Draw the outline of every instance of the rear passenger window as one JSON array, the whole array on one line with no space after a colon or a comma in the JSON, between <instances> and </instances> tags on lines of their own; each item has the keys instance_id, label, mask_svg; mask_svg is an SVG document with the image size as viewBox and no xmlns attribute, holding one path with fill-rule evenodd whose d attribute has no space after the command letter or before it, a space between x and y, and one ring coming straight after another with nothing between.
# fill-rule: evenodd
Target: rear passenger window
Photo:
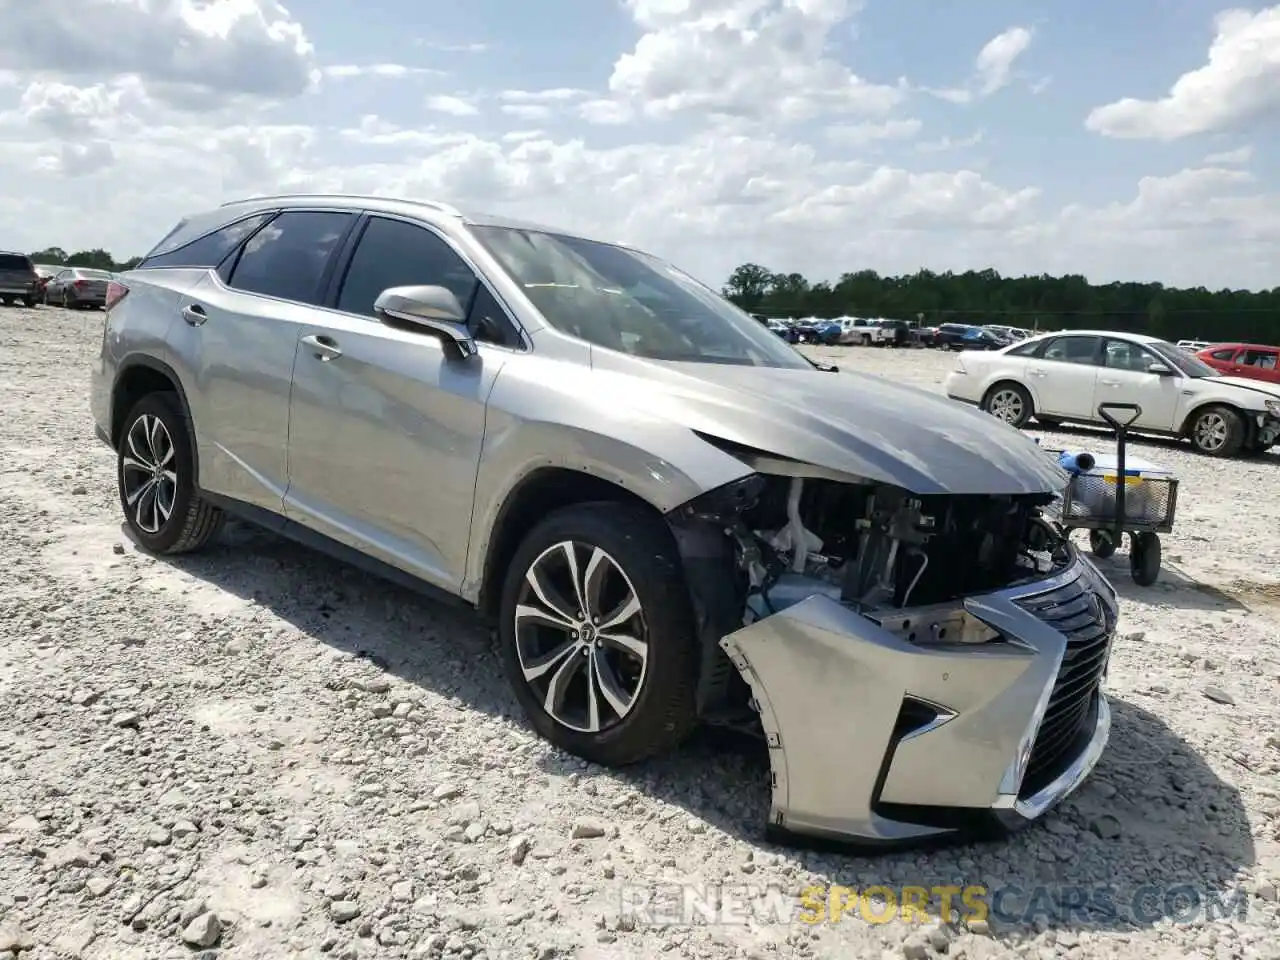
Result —
<instances>
[{"instance_id":1,"label":"rear passenger window","mask_svg":"<svg viewBox=\"0 0 1280 960\"><path fill-rule=\"evenodd\" d=\"M318 305L321 299L321 281L330 258L354 222L355 215L350 213L311 211L289 211L280 214L251 238L242 251L230 274L229 286L237 290Z\"/></svg>"},{"instance_id":2,"label":"rear passenger window","mask_svg":"<svg viewBox=\"0 0 1280 960\"><path fill-rule=\"evenodd\" d=\"M1263 369L1275 369L1277 365L1277 354L1272 352L1266 351L1250 350L1245 352L1241 360L1241 364L1257 367Z\"/></svg>"},{"instance_id":3,"label":"rear passenger window","mask_svg":"<svg viewBox=\"0 0 1280 960\"><path fill-rule=\"evenodd\" d=\"M271 213L263 213L233 223L173 250L147 258L138 265L137 269L157 267L212 268L217 266L246 238L270 218Z\"/></svg>"},{"instance_id":4,"label":"rear passenger window","mask_svg":"<svg viewBox=\"0 0 1280 960\"><path fill-rule=\"evenodd\" d=\"M425 228L401 221L375 217L370 220L352 259L338 297L337 308L343 311L372 317L374 302L386 288L410 285L433 285L446 287L454 293L463 309L468 309L479 282L473 271L443 239Z\"/></svg>"}]
</instances>

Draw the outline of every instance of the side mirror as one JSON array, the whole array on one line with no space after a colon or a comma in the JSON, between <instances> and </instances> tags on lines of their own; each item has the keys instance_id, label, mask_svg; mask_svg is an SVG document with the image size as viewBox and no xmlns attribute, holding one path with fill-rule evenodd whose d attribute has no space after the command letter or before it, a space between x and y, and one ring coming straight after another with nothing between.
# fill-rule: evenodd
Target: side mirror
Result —
<instances>
[{"instance_id":1,"label":"side mirror","mask_svg":"<svg viewBox=\"0 0 1280 960\"><path fill-rule=\"evenodd\" d=\"M1147 366L1147 372L1160 376L1171 376L1174 372L1171 367L1166 364L1158 362L1153 362Z\"/></svg>"},{"instance_id":2,"label":"side mirror","mask_svg":"<svg viewBox=\"0 0 1280 960\"><path fill-rule=\"evenodd\" d=\"M453 292L443 286L423 285L394 287L384 290L377 298L374 305L374 314L385 323L406 324L439 334L456 349L462 358L468 358L477 354L477 345L466 323L465 311Z\"/></svg>"}]
</instances>

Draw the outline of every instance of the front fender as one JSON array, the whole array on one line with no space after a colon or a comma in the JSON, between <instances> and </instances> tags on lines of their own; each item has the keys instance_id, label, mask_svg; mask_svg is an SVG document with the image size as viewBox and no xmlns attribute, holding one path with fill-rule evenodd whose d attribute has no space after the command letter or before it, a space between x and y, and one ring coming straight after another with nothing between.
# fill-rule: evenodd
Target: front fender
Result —
<instances>
[{"instance_id":1,"label":"front fender","mask_svg":"<svg viewBox=\"0 0 1280 960\"><path fill-rule=\"evenodd\" d=\"M478 466L464 594L477 594L484 577L485 560L505 503L531 474L547 468L570 469L594 476L631 492L663 514L706 492L751 474L751 467L700 438L691 430L606 397L593 397L586 371L571 365L550 361L507 365L499 375L488 401L484 441Z\"/></svg>"}]
</instances>

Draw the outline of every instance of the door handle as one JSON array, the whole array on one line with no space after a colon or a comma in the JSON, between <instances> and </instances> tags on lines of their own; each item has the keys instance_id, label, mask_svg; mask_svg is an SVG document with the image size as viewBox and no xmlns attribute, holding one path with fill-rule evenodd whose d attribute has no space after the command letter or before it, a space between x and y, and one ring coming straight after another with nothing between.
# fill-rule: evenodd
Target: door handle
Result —
<instances>
[{"instance_id":1,"label":"door handle","mask_svg":"<svg viewBox=\"0 0 1280 960\"><path fill-rule=\"evenodd\" d=\"M1119 387L1121 382L1113 380L1103 380L1099 382L1103 385L1113 387Z\"/></svg>"},{"instance_id":2,"label":"door handle","mask_svg":"<svg viewBox=\"0 0 1280 960\"><path fill-rule=\"evenodd\" d=\"M335 340L327 336L321 335L309 335L302 338L302 343L313 349L313 355L323 363L342 356L342 351Z\"/></svg>"},{"instance_id":3,"label":"door handle","mask_svg":"<svg viewBox=\"0 0 1280 960\"><path fill-rule=\"evenodd\" d=\"M1029 371L1032 376L1039 377L1044 377L1047 373L1042 369L1037 368Z\"/></svg>"},{"instance_id":4,"label":"door handle","mask_svg":"<svg viewBox=\"0 0 1280 960\"><path fill-rule=\"evenodd\" d=\"M198 327L207 321L208 317L203 307L197 304L191 304L183 308L182 315L183 319L190 325L194 327Z\"/></svg>"}]
</instances>

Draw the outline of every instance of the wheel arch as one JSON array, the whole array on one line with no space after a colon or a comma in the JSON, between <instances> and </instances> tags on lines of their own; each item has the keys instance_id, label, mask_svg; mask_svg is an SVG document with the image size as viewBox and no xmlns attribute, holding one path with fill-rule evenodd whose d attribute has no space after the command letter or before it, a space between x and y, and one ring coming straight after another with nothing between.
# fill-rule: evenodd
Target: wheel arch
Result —
<instances>
[{"instance_id":1,"label":"wheel arch","mask_svg":"<svg viewBox=\"0 0 1280 960\"><path fill-rule=\"evenodd\" d=\"M496 615L506 571L520 544L537 523L553 511L575 505L593 502L616 502L640 507L661 521L662 513L636 492L598 475L570 467L560 466L542 466L531 471L517 482L504 499L484 543L478 546L484 558L476 605L482 614L492 617Z\"/></svg>"},{"instance_id":2,"label":"wheel arch","mask_svg":"<svg viewBox=\"0 0 1280 960\"><path fill-rule=\"evenodd\" d=\"M1216 397L1211 397L1200 400L1188 411L1178 429L1178 437L1189 437L1192 425L1197 417L1208 409L1214 407L1220 407L1230 410L1243 420L1248 435L1252 433L1253 419L1249 412L1229 400Z\"/></svg>"},{"instance_id":3,"label":"wheel arch","mask_svg":"<svg viewBox=\"0 0 1280 960\"><path fill-rule=\"evenodd\" d=\"M990 383L982 392L979 399L980 404L985 403L988 397L999 388L1003 386L1015 387L1023 391L1030 400L1032 409L1027 414L1028 418L1034 417L1039 409L1039 399L1035 392L1030 385L1012 376L1003 374L996 374Z\"/></svg>"},{"instance_id":4,"label":"wheel arch","mask_svg":"<svg viewBox=\"0 0 1280 960\"><path fill-rule=\"evenodd\" d=\"M143 397L154 392L171 392L176 395L181 413L190 428L192 423L191 409L180 378L174 369L163 361L148 355L139 354L127 356L120 364L112 387L110 413L110 439L112 448L118 450L127 412ZM194 474L198 486L199 471L198 450L193 436L191 445Z\"/></svg>"}]
</instances>

